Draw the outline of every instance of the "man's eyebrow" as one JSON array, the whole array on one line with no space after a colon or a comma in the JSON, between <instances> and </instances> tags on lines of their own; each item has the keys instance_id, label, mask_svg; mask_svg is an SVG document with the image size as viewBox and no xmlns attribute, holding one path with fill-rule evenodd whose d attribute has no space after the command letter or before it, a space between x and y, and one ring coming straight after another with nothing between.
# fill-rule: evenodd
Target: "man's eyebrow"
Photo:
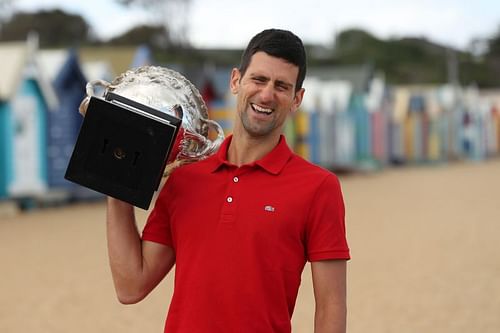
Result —
<instances>
[{"instance_id":1,"label":"man's eyebrow","mask_svg":"<svg viewBox=\"0 0 500 333\"><path fill-rule=\"evenodd\" d=\"M275 81L275 85L289 88L293 88L294 84L283 80L279 80L279 79ZM270 78L267 76L263 74L255 73L249 73L249 76L252 78L263 79L267 81L270 81Z\"/></svg>"},{"instance_id":2,"label":"man's eyebrow","mask_svg":"<svg viewBox=\"0 0 500 333\"><path fill-rule=\"evenodd\" d=\"M262 74L254 73L250 73L250 77L255 78L262 78L268 80L270 79L266 76Z\"/></svg>"}]
</instances>

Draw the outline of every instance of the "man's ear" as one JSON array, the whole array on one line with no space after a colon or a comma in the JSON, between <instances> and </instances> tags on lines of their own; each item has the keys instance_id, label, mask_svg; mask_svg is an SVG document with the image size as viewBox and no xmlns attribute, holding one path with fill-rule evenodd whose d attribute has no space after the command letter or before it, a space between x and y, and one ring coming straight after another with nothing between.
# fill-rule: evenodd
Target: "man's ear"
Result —
<instances>
[{"instance_id":1,"label":"man's ear","mask_svg":"<svg viewBox=\"0 0 500 333\"><path fill-rule=\"evenodd\" d=\"M303 99L304 94L305 90L306 89L302 88L295 92L295 94L293 102L291 109L291 113L294 113L300 106Z\"/></svg>"},{"instance_id":2,"label":"man's ear","mask_svg":"<svg viewBox=\"0 0 500 333\"><path fill-rule=\"evenodd\" d=\"M239 90L239 85L241 77L241 74L238 68L233 68L231 72L230 83L230 89L232 94L237 94Z\"/></svg>"}]
</instances>

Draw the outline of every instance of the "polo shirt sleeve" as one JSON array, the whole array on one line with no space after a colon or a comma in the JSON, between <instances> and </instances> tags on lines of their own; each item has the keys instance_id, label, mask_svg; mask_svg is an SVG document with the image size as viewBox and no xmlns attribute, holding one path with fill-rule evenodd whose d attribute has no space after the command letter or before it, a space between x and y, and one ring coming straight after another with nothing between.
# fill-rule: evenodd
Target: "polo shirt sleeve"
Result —
<instances>
[{"instance_id":1,"label":"polo shirt sleeve","mask_svg":"<svg viewBox=\"0 0 500 333\"><path fill-rule=\"evenodd\" d=\"M172 176L170 176L163 187L147 220L142 233L142 240L154 242L173 247L170 222L169 206L167 205L171 202L172 190Z\"/></svg>"},{"instance_id":2,"label":"polo shirt sleeve","mask_svg":"<svg viewBox=\"0 0 500 333\"><path fill-rule=\"evenodd\" d=\"M334 174L329 174L318 187L312 200L308 216L306 236L307 248L306 252L308 261L316 261L332 259L350 259L350 252L346 238L345 221L345 208L340 184L337 178Z\"/></svg>"}]
</instances>

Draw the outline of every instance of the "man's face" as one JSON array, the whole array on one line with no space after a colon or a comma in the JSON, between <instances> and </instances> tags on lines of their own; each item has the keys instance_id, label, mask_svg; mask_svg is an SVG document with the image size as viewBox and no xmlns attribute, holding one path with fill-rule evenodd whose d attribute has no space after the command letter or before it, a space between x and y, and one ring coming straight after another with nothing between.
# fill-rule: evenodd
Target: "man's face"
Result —
<instances>
[{"instance_id":1,"label":"man's face","mask_svg":"<svg viewBox=\"0 0 500 333\"><path fill-rule=\"evenodd\" d=\"M262 52L257 52L252 57L249 65L243 77L238 69L233 69L230 84L232 93L237 95L237 112L240 119L236 126L242 125L244 130L251 136L260 137L280 133L287 116L298 108L302 100L304 89L294 91L299 70L298 67L280 58L274 57Z\"/></svg>"}]
</instances>

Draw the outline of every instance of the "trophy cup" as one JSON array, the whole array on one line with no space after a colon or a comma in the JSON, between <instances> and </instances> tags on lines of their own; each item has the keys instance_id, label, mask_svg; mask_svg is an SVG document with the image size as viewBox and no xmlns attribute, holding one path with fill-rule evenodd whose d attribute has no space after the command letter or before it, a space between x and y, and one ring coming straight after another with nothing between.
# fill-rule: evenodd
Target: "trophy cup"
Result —
<instances>
[{"instance_id":1,"label":"trophy cup","mask_svg":"<svg viewBox=\"0 0 500 333\"><path fill-rule=\"evenodd\" d=\"M205 158L216 152L225 137L223 131L218 123L209 119L206 105L196 87L179 73L168 68L156 66L144 66L126 72L115 78L111 83L101 80L92 81L87 84L86 91L87 95L81 103L79 111L84 118L65 176L68 180L105 194L127 202L144 209L148 209L154 193L158 188L162 178L178 166ZM103 90L102 96L95 96L96 87ZM210 132L215 137L212 141L209 136Z\"/></svg>"}]
</instances>

